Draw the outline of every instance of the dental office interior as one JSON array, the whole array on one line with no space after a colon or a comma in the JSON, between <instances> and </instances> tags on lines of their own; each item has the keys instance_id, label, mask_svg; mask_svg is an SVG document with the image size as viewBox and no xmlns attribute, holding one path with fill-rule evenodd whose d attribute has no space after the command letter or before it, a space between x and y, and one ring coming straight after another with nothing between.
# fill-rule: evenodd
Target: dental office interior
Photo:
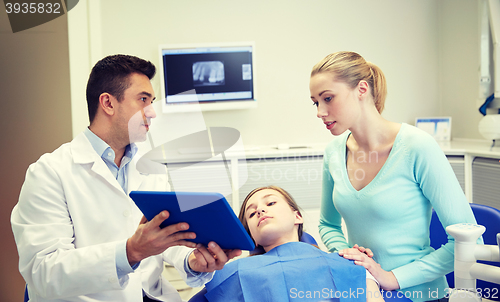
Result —
<instances>
[{"instance_id":1,"label":"dental office interior","mask_svg":"<svg viewBox=\"0 0 500 302\"><path fill-rule=\"evenodd\" d=\"M4 243L1 250L0 293L2 301L21 301L25 284L18 270L18 257L10 225L10 214L17 200L27 167L42 155L69 141L88 126L85 87L91 67L104 56L114 54L130 54L148 60L161 67L159 46L166 44L204 44L252 42L254 46L254 92L257 105L251 108L202 111L195 119L205 127L226 127L238 130L240 146L236 153L226 153L234 177L240 180L226 197L236 212L247 192L258 186L276 184L289 191L303 209L306 230L319 242L318 224L321 187L322 152L332 136L316 113L310 98L309 79L312 66L329 53L342 50L355 51L382 69L388 81L388 93L383 117L391 121L415 125L417 119L449 118L447 139L437 138L452 166L469 202L500 208L500 144L494 147L491 137L481 132L479 126L484 117L479 110L486 98L485 78L481 74L483 30L482 19L485 0L389 0L237 1L157 0L151 1L89 0L80 2L65 15L42 25L12 34L6 12L0 13L0 90L2 94L2 195L0 227ZM170 119L169 139L195 131L181 121L198 113L158 113L158 120ZM208 161L195 173L199 178L177 185L187 190L210 190L211 185L202 181L217 160ZM187 300L195 291L188 289L173 274L168 276ZM162 100L159 74L151 81L158 99ZM498 109L490 108L487 115L498 113ZM494 67L489 67L489 74L493 80ZM491 53L488 67L494 65Z\"/></svg>"}]
</instances>

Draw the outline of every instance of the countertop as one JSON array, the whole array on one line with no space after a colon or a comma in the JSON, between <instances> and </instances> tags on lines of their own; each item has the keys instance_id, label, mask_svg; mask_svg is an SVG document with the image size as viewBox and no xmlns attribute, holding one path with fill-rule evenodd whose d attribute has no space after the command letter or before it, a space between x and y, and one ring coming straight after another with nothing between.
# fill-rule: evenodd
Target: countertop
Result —
<instances>
[{"instance_id":1,"label":"countertop","mask_svg":"<svg viewBox=\"0 0 500 302\"><path fill-rule=\"evenodd\" d=\"M236 159L258 160L266 158L293 157L317 158L322 157L326 144L315 144L313 145L295 145L285 146L281 145L253 146L245 145L244 149L231 147L223 153L215 154L208 150L201 150L198 152L194 151L186 152L170 150L168 152L162 151L160 147L150 151L145 157L156 162L167 163L195 162L208 161L216 161ZM475 157L477 156L495 158L500 158L500 141L492 148L492 141L456 138L450 141L438 142L444 153L449 156L455 155L460 156L469 155Z\"/></svg>"}]
</instances>

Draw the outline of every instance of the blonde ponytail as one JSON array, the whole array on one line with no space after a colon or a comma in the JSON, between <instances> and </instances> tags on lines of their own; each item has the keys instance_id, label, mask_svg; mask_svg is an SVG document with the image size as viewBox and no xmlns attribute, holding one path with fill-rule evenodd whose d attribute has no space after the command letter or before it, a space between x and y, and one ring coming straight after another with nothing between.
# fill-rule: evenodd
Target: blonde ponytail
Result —
<instances>
[{"instance_id":1,"label":"blonde ponytail","mask_svg":"<svg viewBox=\"0 0 500 302\"><path fill-rule=\"evenodd\" d=\"M311 72L311 77L318 73L327 72L332 72L335 76L336 80L344 82L352 88L355 88L361 80L366 81L370 86L375 105L379 113L382 113L384 108L387 91L386 79L382 71L379 67L372 63L365 61L363 57L354 52L341 51L328 55L314 66Z\"/></svg>"},{"instance_id":2,"label":"blonde ponytail","mask_svg":"<svg viewBox=\"0 0 500 302\"><path fill-rule=\"evenodd\" d=\"M375 105L379 113L382 113L385 105L385 101L387 94L387 88L385 76L380 68L371 62L367 62L370 68L372 75L372 92L374 99Z\"/></svg>"}]
</instances>

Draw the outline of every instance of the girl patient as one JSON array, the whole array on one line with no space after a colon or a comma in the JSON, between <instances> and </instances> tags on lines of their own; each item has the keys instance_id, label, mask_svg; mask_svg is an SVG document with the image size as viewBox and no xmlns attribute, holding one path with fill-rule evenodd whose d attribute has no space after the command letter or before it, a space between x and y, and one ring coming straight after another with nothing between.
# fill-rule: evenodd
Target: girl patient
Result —
<instances>
[{"instance_id":1,"label":"girl patient","mask_svg":"<svg viewBox=\"0 0 500 302\"><path fill-rule=\"evenodd\" d=\"M267 301L271 302L288 301L384 301L380 294L378 285L370 274L362 267L335 254L329 254L310 244L299 242L303 231L303 219L298 207L292 197L282 188L274 186L256 188L246 196L240 211L239 219L256 244L262 251L261 255L239 259L229 263L221 270L216 272L212 281L206 284L207 292L205 296L209 301Z\"/></svg>"}]
</instances>

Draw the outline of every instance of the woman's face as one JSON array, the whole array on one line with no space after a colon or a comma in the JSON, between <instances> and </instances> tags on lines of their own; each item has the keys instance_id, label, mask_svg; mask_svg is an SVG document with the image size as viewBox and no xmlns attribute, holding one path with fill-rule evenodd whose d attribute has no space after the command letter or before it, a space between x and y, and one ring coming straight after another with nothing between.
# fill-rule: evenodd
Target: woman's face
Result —
<instances>
[{"instance_id":1,"label":"woman's face","mask_svg":"<svg viewBox=\"0 0 500 302\"><path fill-rule=\"evenodd\" d=\"M311 98L313 102L317 107L317 117L322 119L327 129L334 135L340 135L352 126L356 121L359 115L359 99L357 95L359 91L359 85L352 90L345 82L337 81L332 73L324 72L312 76L310 80L310 88Z\"/></svg>"},{"instance_id":2,"label":"woman's face","mask_svg":"<svg viewBox=\"0 0 500 302\"><path fill-rule=\"evenodd\" d=\"M271 189L265 189L255 193L247 202L245 210L245 217L252 237L255 241L257 245L261 245L267 251L277 246L287 242L298 241L298 225L304 222L298 211L294 211L281 193Z\"/></svg>"}]
</instances>

